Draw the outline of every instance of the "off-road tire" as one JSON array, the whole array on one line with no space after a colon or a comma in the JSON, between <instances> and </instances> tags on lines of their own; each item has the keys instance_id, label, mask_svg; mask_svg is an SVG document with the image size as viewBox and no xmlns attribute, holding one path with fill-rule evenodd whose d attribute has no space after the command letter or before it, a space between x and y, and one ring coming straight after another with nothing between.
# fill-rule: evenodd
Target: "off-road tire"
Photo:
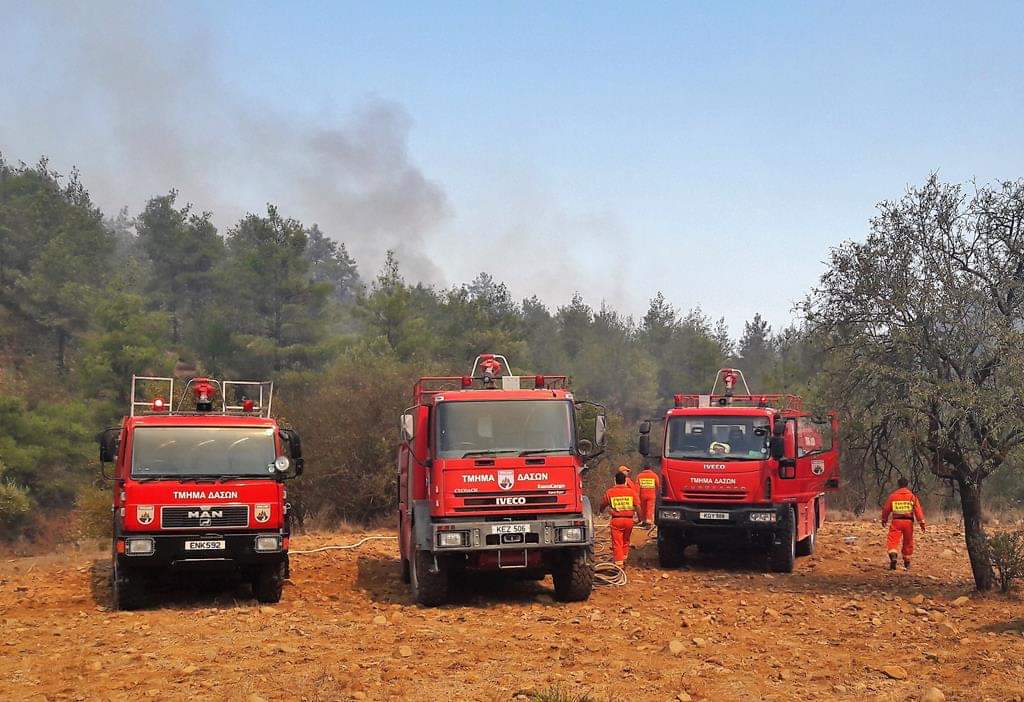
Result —
<instances>
[{"instance_id":1,"label":"off-road tire","mask_svg":"<svg viewBox=\"0 0 1024 702\"><path fill-rule=\"evenodd\" d=\"M785 573L792 573L794 569L797 546L795 516L792 509L787 509L782 512L781 519L777 526L773 541L769 548L768 557L768 567L772 572Z\"/></svg>"},{"instance_id":2,"label":"off-road tire","mask_svg":"<svg viewBox=\"0 0 1024 702\"><path fill-rule=\"evenodd\" d=\"M812 524L812 531L804 539L797 541L795 552L796 556L809 556L813 555L815 549L817 528L816 524Z\"/></svg>"},{"instance_id":3,"label":"off-road tire","mask_svg":"<svg viewBox=\"0 0 1024 702\"><path fill-rule=\"evenodd\" d=\"M678 531L670 528L659 528L657 535L657 544L659 564L661 568L678 568L685 564L685 552L686 544Z\"/></svg>"},{"instance_id":4,"label":"off-road tire","mask_svg":"<svg viewBox=\"0 0 1024 702\"><path fill-rule=\"evenodd\" d=\"M253 581L253 591L258 602L268 604L276 603L280 601L283 589L285 566L283 562L282 563L264 566L259 569Z\"/></svg>"},{"instance_id":5,"label":"off-road tire","mask_svg":"<svg viewBox=\"0 0 1024 702\"><path fill-rule=\"evenodd\" d=\"M113 560L111 582L113 606L116 611L129 611L142 608L145 604L144 590L138 576L129 574L125 568L119 565L119 560L116 555Z\"/></svg>"},{"instance_id":6,"label":"off-road tire","mask_svg":"<svg viewBox=\"0 0 1024 702\"><path fill-rule=\"evenodd\" d=\"M573 549L564 556L552 571L555 599L561 602L576 602L588 600L593 589L594 564L592 554L592 549L588 548Z\"/></svg>"},{"instance_id":7,"label":"off-road tire","mask_svg":"<svg viewBox=\"0 0 1024 702\"><path fill-rule=\"evenodd\" d=\"M437 558L437 571L432 571L434 564L434 557L429 551L417 551L410 569L410 581L414 598L418 604L430 607L442 605L448 601L450 584L448 564L444 558Z\"/></svg>"}]
</instances>

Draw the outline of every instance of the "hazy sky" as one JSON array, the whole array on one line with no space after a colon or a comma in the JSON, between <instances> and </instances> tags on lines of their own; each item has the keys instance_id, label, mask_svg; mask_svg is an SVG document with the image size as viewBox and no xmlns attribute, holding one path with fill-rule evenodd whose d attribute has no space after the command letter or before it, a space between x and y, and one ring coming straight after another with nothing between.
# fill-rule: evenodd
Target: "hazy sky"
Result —
<instances>
[{"instance_id":1,"label":"hazy sky","mask_svg":"<svg viewBox=\"0 0 1024 702\"><path fill-rule=\"evenodd\" d=\"M242 214L277 202L283 211L347 243L369 279L390 247L397 248L408 276L444 285L466 282L482 269L507 282L518 298L536 293L554 308L578 289L595 307L603 301L637 315L659 289L681 309L699 306L712 317L725 316L735 332L757 311L778 327L791 321L791 307L816 281L830 245L863 236L876 201L896 196L934 170L953 182L1024 177L1024 3L615 3L405 3L182 3L168 4L34 3L0 0L0 150L8 160L34 161L45 153L61 171L77 164L96 201L111 215L124 205L135 214L149 197L176 188L199 208L212 210L223 230Z\"/></svg>"}]
</instances>

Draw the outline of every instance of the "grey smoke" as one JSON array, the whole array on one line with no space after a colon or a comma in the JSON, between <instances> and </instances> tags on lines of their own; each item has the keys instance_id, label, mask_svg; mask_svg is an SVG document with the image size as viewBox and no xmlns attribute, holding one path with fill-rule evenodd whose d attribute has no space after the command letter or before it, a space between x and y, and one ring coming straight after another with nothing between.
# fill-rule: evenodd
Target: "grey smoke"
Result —
<instances>
[{"instance_id":1,"label":"grey smoke","mask_svg":"<svg viewBox=\"0 0 1024 702\"><path fill-rule=\"evenodd\" d=\"M396 249L408 278L444 284L443 275L424 252L424 242L450 218L449 202L441 186L427 178L411 160L407 144L412 121L401 105L370 96L345 115L327 120L298 117L272 103L273 85L268 85L267 98L243 96L217 72L215 40L198 28L180 32L158 4L69 3L61 4L0 3L0 17L14 22L10 30L18 59L1 65L0 149L8 159L32 160L45 153L61 171L77 164L96 202L111 216L124 206L137 213L148 198L175 188L200 210L210 210L223 231L247 211L261 212L268 201L279 205L283 213L311 224L316 221L327 235L344 242L360 264L364 276L373 275L387 248Z\"/></svg>"}]
</instances>

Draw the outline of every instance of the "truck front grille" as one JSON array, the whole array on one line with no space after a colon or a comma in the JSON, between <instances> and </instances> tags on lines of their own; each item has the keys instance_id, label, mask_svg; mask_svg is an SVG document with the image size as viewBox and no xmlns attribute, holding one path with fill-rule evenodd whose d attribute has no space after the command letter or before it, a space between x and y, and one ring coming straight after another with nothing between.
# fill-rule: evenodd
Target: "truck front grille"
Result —
<instances>
[{"instance_id":1,"label":"truck front grille","mask_svg":"<svg viewBox=\"0 0 1024 702\"><path fill-rule=\"evenodd\" d=\"M746 497L746 490L735 491L715 490L685 490L684 497L689 500L714 501L743 501Z\"/></svg>"},{"instance_id":2,"label":"truck front grille","mask_svg":"<svg viewBox=\"0 0 1024 702\"><path fill-rule=\"evenodd\" d=\"M248 526L248 517L249 507L245 505L225 505L208 507L161 507L161 526L165 529L207 528L211 527L228 528L244 528Z\"/></svg>"},{"instance_id":3,"label":"truck front grille","mask_svg":"<svg viewBox=\"0 0 1024 702\"><path fill-rule=\"evenodd\" d=\"M509 512L529 510L558 508L562 506L558 495L503 495L499 496L479 496L467 497L463 499L463 505L455 508L455 511L466 512L509 511Z\"/></svg>"}]
</instances>

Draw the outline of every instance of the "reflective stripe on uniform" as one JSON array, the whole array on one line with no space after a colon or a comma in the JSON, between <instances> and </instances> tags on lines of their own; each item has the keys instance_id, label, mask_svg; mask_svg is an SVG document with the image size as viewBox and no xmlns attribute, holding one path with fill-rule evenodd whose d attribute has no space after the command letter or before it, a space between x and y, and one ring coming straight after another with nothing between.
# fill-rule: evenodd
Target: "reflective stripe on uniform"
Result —
<instances>
[{"instance_id":1,"label":"reflective stripe on uniform","mask_svg":"<svg viewBox=\"0 0 1024 702\"><path fill-rule=\"evenodd\" d=\"M634 509L633 496L624 495L626 496L612 496L610 499L610 504L613 511L629 511Z\"/></svg>"},{"instance_id":2,"label":"reflective stripe on uniform","mask_svg":"<svg viewBox=\"0 0 1024 702\"><path fill-rule=\"evenodd\" d=\"M913 511L914 505L912 500L894 500L892 504L892 511L896 514L911 514Z\"/></svg>"},{"instance_id":3,"label":"reflective stripe on uniform","mask_svg":"<svg viewBox=\"0 0 1024 702\"><path fill-rule=\"evenodd\" d=\"M656 488L656 480L653 478L642 477L638 479L640 487L648 489L652 489Z\"/></svg>"}]
</instances>

